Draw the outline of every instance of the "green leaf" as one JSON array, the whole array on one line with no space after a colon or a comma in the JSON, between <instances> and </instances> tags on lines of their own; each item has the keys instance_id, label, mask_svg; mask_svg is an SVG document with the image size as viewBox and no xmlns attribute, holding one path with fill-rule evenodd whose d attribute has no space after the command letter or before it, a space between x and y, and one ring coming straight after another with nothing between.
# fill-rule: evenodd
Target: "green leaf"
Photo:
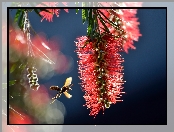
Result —
<instances>
[{"instance_id":1,"label":"green leaf","mask_svg":"<svg viewBox=\"0 0 174 132\"><path fill-rule=\"evenodd\" d=\"M15 84L16 82L16 80L11 80L13 81L9 81L9 86L11 86Z\"/></svg>"},{"instance_id":2,"label":"green leaf","mask_svg":"<svg viewBox=\"0 0 174 132\"><path fill-rule=\"evenodd\" d=\"M88 16L87 12L88 14L88 9L82 9L82 20L83 24L84 24ZM87 2L82 2L82 7L85 7L85 3Z\"/></svg>"},{"instance_id":3,"label":"green leaf","mask_svg":"<svg viewBox=\"0 0 174 132\"><path fill-rule=\"evenodd\" d=\"M79 2L75 2L76 7L78 7ZM79 9L76 9L76 15L78 13Z\"/></svg>"},{"instance_id":4,"label":"green leaf","mask_svg":"<svg viewBox=\"0 0 174 132\"><path fill-rule=\"evenodd\" d=\"M84 24L88 16L88 9L82 9L82 20L83 24Z\"/></svg>"},{"instance_id":5,"label":"green leaf","mask_svg":"<svg viewBox=\"0 0 174 132\"><path fill-rule=\"evenodd\" d=\"M92 29L91 25L88 25L87 34L89 37L91 35Z\"/></svg>"},{"instance_id":6,"label":"green leaf","mask_svg":"<svg viewBox=\"0 0 174 132\"><path fill-rule=\"evenodd\" d=\"M78 13L79 9L76 9L76 15Z\"/></svg>"},{"instance_id":7,"label":"green leaf","mask_svg":"<svg viewBox=\"0 0 174 132\"><path fill-rule=\"evenodd\" d=\"M16 69L17 65L15 64L13 64L10 70L10 74L11 73Z\"/></svg>"},{"instance_id":8,"label":"green leaf","mask_svg":"<svg viewBox=\"0 0 174 132\"><path fill-rule=\"evenodd\" d=\"M21 13L21 9L18 9L16 13L14 21L17 22Z\"/></svg>"},{"instance_id":9,"label":"green leaf","mask_svg":"<svg viewBox=\"0 0 174 132\"><path fill-rule=\"evenodd\" d=\"M41 17L43 17L38 13L40 12L36 9L34 9L35 13Z\"/></svg>"},{"instance_id":10,"label":"green leaf","mask_svg":"<svg viewBox=\"0 0 174 132\"><path fill-rule=\"evenodd\" d=\"M92 9L90 9L89 16L90 22L89 20L92 30L93 31L94 25L94 20L96 19L93 19L92 10ZM92 31L92 33L93 36L93 32Z\"/></svg>"},{"instance_id":11,"label":"green leaf","mask_svg":"<svg viewBox=\"0 0 174 132\"><path fill-rule=\"evenodd\" d=\"M93 36L94 20L92 17L92 9L89 9L88 23L88 26L87 35L91 37Z\"/></svg>"},{"instance_id":12,"label":"green leaf","mask_svg":"<svg viewBox=\"0 0 174 132\"><path fill-rule=\"evenodd\" d=\"M18 22L18 25L21 30L23 28L24 18L23 20L24 11L25 10L23 10Z\"/></svg>"}]
</instances>

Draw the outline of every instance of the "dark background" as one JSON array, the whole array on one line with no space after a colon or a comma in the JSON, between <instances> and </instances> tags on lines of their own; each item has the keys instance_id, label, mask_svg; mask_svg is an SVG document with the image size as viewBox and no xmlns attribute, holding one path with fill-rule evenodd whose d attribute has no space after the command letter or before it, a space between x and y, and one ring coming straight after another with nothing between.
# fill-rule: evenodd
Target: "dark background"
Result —
<instances>
[{"instance_id":1,"label":"dark background","mask_svg":"<svg viewBox=\"0 0 174 132\"><path fill-rule=\"evenodd\" d=\"M63 96L58 100L64 103L66 109L66 113L65 117L64 124L92 124L96 125L99 124L138 125L138 124L145 125L163 125L167 124L167 66L166 37L166 9L139 9L137 15L139 19L140 24L139 28L142 35L139 40L140 41L134 43L136 50L129 50L129 54L123 53L122 54L125 60L124 65L124 79L126 82L124 85L124 91L127 93L123 95L123 102L119 102L108 109L106 109L104 116L101 111L95 119L89 115L89 110L84 107L85 101L83 97L84 93L83 93L79 84L77 84L81 82L78 77L77 54L74 52L76 48L75 45L76 38L81 36L86 35L86 24L82 25L81 12L80 10L78 14L76 14L74 9L70 9L68 14L63 10L60 11L60 15L58 18L54 15L53 22L49 22L45 20L41 22L41 18L37 16L34 12L29 13L30 22L32 26L36 32L42 32L46 33L48 39L57 34L62 43L61 48L61 52L66 55L71 56L74 60L74 66L73 70L68 73L64 74L58 74L53 77L49 80L39 80L39 84L47 84L47 83L60 86L63 85L66 78L72 76L73 80L73 89L70 93L73 95L72 99L67 99ZM10 13L13 18L17 10L14 10ZM49 96L55 96L55 94L51 91Z\"/></svg>"}]
</instances>

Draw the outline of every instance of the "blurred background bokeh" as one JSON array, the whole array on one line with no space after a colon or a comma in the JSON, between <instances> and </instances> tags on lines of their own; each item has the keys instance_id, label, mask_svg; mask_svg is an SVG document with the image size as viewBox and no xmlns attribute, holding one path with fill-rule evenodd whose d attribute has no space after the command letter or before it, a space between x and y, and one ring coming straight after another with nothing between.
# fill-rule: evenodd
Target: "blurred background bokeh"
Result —
<instances>
[{"instance_id":1,"label":"blurred background bokeh","mask_svg":"<svg viewBox=\"0 0 174 132\"><path fill-rule=\"evenodd\" d=\"M27 122L39 123L43 124L47 123L52 124L94 124L94 125L101 124L119 124L130 125L147 124L160 125L167 123L167 84L166 49L166 9L139 9L137 16L139 18L140 26L140 31L142 35L137 43L136 41L135 44L136 50L130 50L128 54L122 53L125 60L124 65L124 80L126 80L124 91L127 93L123 95L123 101L111 106L110 108L105 111L105 114L99 113L95 119L89 116L89 110L84 107L85 101L83 97L84 93L83 93L79 84L81 82L79 78L77 61L78 61L77 54L74 52L76 48L75 45L76 38L81 36L86 35L86 24L82 25L81 14L81 10L77 15L74 9L70 9L68 14L63 10L60 11L60 16L58 17L54 16L52 23L45 20L41 23L41 18L33 12L29 13L29 18L33 29L47 40L44 40L53 51L52 54L47 53L47 55L57 63L55 65L51 65L39 60L37 70L39 81L38 81L41 86L37 92L31 91L29 87L24 91L26 95L14 95L13 98L8 97L11 104L19 102L16 109L28 118ZM54 104L50 105L51 99L56 95L56 91L49 90L49 87L53 85L63 86L66 78L71 76L73 78L72 82L73 84L71 93L73 97L69 99L62 95ZM13 20L16 12L13 8L9 15ZM17 85L11 87L12 91L21 90ZM18 74L14 74L11 78L12 79ZM19 60L13 60L14 63Z\"/></svg>"}]
</instances>

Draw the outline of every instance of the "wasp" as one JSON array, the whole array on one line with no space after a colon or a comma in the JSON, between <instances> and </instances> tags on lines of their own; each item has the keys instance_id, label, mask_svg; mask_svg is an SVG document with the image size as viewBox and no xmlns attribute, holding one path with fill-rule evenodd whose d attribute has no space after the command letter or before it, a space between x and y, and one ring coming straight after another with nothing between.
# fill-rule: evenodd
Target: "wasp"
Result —
<instances>
[{"instance_id":1,"label":"wasp","mask_svg":"<svg viewBox=\"0 0 174 132\"><path fill-rule=\"evenodd\" d=\"M72 80L72 77L70 77L66 79L64 86L60 88L59 86L51 86L50 89L53 90L57 90L58 92L55 97L52 98L53 102L52 100L52 103L58 98L62 95L62 92L67 98L71 98L73 96L67 92L69 92L69 90L72 90L71 87L73 84L71 84Z\"/></svg>"}]
</instances>

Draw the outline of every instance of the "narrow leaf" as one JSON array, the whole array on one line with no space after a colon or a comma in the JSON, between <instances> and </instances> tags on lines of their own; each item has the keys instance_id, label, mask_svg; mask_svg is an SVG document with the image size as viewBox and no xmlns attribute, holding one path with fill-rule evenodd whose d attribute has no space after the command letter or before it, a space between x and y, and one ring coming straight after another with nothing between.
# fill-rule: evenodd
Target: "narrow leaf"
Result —
<instances>
[{"instance_id":1,"label":"narrow leaf","mask_svg":"<svg viewBox=\"0 0 174 132\"><path fill-rule=\"evenodd\" d=\"M92 13L94 13L92 11L94 10L90 9L89 16L90 22L89 20L90 23L92 32L90 33L93 35L94 22L95 18L94 20L93 17Z\"/></svg>"},{"instance_id":2,"label":"narrow leaf","mask_svg":"<svg viewBox=\"0 0 174 132\"><path fill-rule=\"evenodd\" d=\"M15 68L16 70L17 65L15 64L13 64L10 70L10 73L14 72Z\"/></svg>"},{"instance_id":3,"label":"narrow leaf","mask_svg":"<svg viewBox=\"0 0 174 132\"><path fill-rule=\"evenodd\" d=\"M91 35L91 31L92 31L91 25L88 25L87 34L89 37Z\"/></svg>"},{"instance_id":4,"label":"narrow leaf","mask_svg":"<svg viewBox=\"0 0 174 132\"><path fill-rule=\"evenodd\" d=\"M18 25L21 30L23 27L24 19L23 21L24 10L23 10L18 22Z\"/></svg>"},{"instance_id":5,"label":"narrow leaf","mask_svg":"<svg viewBox=\"0 0 174 132\"><path fill-rule=\"evenodd\" d=\"M79 2L75 2L76 7L78 7ZM78 13L79 9L76 9L76 15Z\"/></svg>"},{"instance_id":6,"label":"narrow leaf","mask_svg":"<svg viewBox=\"0 0 174 132\"><path fill-rule=\"evenodd\" d=\"M41 17L42 17L37 9L34 9L35 13Z\"/></svg>"},{"instance_id":7,"label":"narrow leaf","mask_svg":"<svg viewBox=\"0 0 174 132\"><path fill-rule=\"evenodd\" d=\"M16 13L14 21L17 22L21 13L21 9L18 9Z\"/></svg>"},{"instance_id":8,"label":"narrow leaf","mask_svg":"<svg viewBox=\"0 0 174 132\"><path fill-rule=\"evenodd\" d=\"M85 23L86 19L86 10L88 9L82 9L82 19L83 25Z\"/></svg>"},{"instance_id":9,"label":"narrow leaf","mask_svg":"<svg viewBox=\"0 0 174 132\"><path fill-rule=\"evenodd\" d=\"M76 15L78 13L79 9L76 9Z\"/></svg>"},{"instance_id":10,"label":"narrow leaf","mask_svg":"<svg viewBox=\"0 0 174 132\"><path fill-rule=\"evenodd\" d=\"M89 9L88 23L88 28L87 32L88 36L92 37L93 33L92 31L94 26L94 19L92 17L92 9Z\"/></svg>"}]
</instances>

